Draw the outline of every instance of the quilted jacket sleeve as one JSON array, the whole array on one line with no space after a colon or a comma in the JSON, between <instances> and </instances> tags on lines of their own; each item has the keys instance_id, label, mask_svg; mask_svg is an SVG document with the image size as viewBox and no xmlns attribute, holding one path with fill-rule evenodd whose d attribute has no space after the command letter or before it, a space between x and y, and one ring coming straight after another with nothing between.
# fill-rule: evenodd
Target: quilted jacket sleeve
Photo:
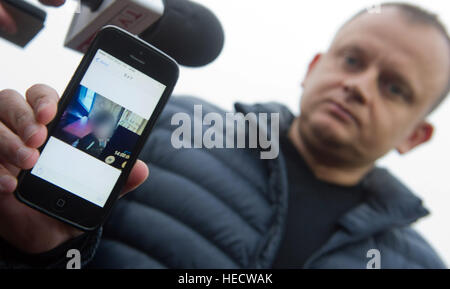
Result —
<instances>
[{"instance_id":1,"label":"quilted jacket sleeve","mask_svg":"<svg viewBox=\"0 0 450 289\"><path fill-rule=\"evenodd\" d=\"M93 257L100 240L102 229L99 229L93 232L86 233L74 239L67 241L51 251L39 254L27 254L18 250L0 238L0 269L22 269L45 268L49 269L56 268L65 269L69 259L66 256L68 250L73 249L79 250L81 254L81 267L85 266Z\"/></svg>"}]
</instances>

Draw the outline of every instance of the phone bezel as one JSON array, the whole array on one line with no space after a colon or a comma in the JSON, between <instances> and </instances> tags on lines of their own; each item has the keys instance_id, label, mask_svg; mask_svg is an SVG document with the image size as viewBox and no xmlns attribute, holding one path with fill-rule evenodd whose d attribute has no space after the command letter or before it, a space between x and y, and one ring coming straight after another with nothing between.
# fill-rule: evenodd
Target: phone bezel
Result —
<instances>
[{"instance_id":1,"label":"phone bezel","mask_svg":"<svg viewBox=\"0 0 450 289\"><path fill-rule=\"evenodd\" d=\"M31 169L20 172L18 179L19 183L15 193L16 197L22 202L44 213L85 231L95 230L105 221L120 193L129 175L132 168L150 133L153 126L165 105L175 86L179 73L178 64L171 58L159 50L133 35L115 26L107 26L99 32L86 53L63 94L58 104L58 111L53 121L48 125L49 133L44 145L39 149L40 153L54 132L55 126L72 99L79 85L98 49L106 52L165 85L166 88L150 118L133 151L127 164L123 169L108 199L103 207L98 206L82 198L31 174ZM63 210L54 206L56 201L61 198L68 201ZM137 55L143 62L137 61L130 56Z\"/></svg>"}]
</instances>

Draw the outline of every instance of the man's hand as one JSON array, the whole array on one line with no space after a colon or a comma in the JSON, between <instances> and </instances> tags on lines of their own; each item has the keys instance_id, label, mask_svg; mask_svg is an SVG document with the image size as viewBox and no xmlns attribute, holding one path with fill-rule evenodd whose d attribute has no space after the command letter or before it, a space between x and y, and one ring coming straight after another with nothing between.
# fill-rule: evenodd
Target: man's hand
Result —
<instances>
[{"instance_id":1,"label":"man's hand","mask_svg":"<svg viewBox=\"0 0 450 289\"><path fill-rule=\"evenodd\" d=\"M17 32L17 28L16 24L14 20L9 14L2 4L2 1L0 0L0 29L1 29L7 33L11 34L15 34ZM66 0L40 0L41 3L45 5L58 7L64 4Z\"/></svg>"},{"instance_id":2,"label":"man's hand","mask_svg":"<svg viewBox=\"0 0 450 289\"><path fill-rule=\"evenodd\" d=\"M0 91L0 237L16 247L28 253L40 253L48 251L56 247L66 241L82 234L82 232L55 219L49 217L19 202L13 194L17 184L17 175L21 169L29 169L33 167L39 156L38 148L45 142L47 135L46 125L56 116L58 97L56 91L46 85L35 85L26 92L26 100L14 90L6 90ZM148 175L148 167L141 161L137 161L132 170L122 195L132 190L144 182Z\"/></svg>"}]
</instances>

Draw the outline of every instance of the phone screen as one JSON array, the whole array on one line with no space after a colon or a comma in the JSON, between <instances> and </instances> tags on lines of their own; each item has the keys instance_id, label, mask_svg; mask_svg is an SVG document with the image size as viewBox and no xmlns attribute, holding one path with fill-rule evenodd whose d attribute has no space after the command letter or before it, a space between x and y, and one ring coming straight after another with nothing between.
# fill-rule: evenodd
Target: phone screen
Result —
<instances>
[{"instance_id":1,"label":"phone screen","mask_svg":"<svg viewBox=\"0 0 450 289\"><path fill-rule=\"evenodd\" d=\"M80 83L52 133L31 173L36 176L86 200L100 207L104 206L116 183L132 154L139 138L142 133L165 90L166 86L102 50L98 49Z\"/></svg>"}]
</instances>

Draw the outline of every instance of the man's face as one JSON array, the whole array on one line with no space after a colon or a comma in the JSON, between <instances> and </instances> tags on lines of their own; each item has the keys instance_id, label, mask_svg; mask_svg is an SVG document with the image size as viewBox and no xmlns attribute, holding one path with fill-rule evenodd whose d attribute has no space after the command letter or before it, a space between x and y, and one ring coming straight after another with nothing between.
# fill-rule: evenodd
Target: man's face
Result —
<instances>
[{"instance_id":1,"label":"man's face","mask_svg":"<svg viewBox=\"0 0 450 289\"><path fill-rule=\"evenodd\" d=\"M105 122L101 124L94 127L93 132L94 136L100 140L104 140L105 139L110 138L114 130L114 123L112 122Z\"/></svg>"},{"instance_id":2,"label":"man's face","mask_svg":"<svg viewBox=\"0 0 450 289\"><path fill-rule=\"evenodd\" d=\"M423 120L433 105L442 93L448 81L450 62L446 40L436 29L428 25L412 24L394 8L384 8L381 14L366 14L358 17L348 24L338 33L329 50L312 64L303 84L304 90L301 102L300 135L318 149L335 150L341 158L365 163L372 162L394 148L404 147L408 150L417 143L412 139L421 133L419 128L425 124Z\"/></svg>"}]
</instances>

